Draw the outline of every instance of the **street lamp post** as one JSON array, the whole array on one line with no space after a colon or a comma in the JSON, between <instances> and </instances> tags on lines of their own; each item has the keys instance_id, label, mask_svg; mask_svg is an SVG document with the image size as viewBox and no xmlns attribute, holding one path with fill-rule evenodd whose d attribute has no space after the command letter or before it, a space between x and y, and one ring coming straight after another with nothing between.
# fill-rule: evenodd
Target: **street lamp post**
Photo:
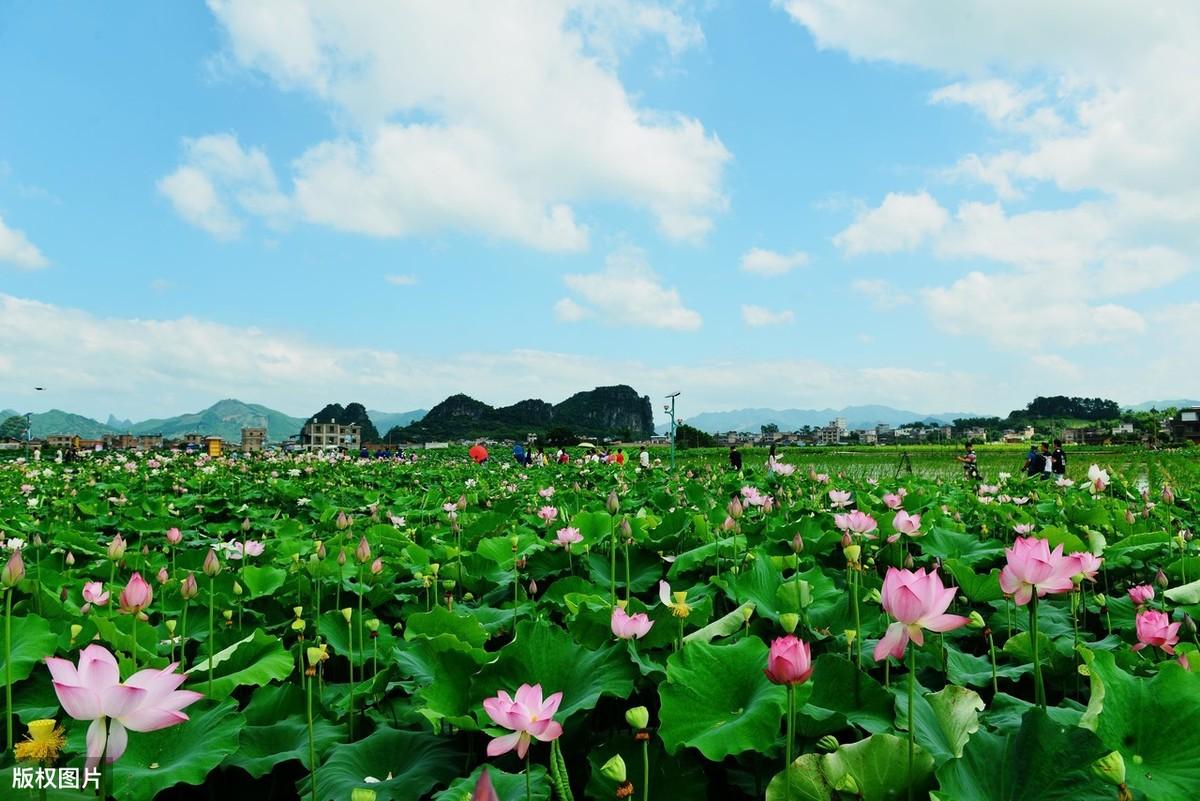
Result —
<instances>
[{"instance_id":1,"label":"street lamp post","mask_svg":"<svg viewBox=\"0 0 1200 801\"><path fill-rule=\"evenodd\" d=\"M670 435L670 465L673 470L675 466L676 436L676 426L675 405L676 399L680 393L678 391L666 396L670 401L669 406L664 403L664 411L669 413L671 422Z\"/></svg>"}]
</instances>

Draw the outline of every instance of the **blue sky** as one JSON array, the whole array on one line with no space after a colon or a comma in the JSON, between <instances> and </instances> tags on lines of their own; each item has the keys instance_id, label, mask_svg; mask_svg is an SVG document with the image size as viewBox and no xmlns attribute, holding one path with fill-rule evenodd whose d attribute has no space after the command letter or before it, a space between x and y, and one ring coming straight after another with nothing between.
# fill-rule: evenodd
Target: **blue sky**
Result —
<instances>
[{"instance_id":1,"label":"blue sky","mask_svg":"<svg viewBox=\"0 0 1200 801\"><path fill-rule=\"evenodd\" d=\"M967 3L973 14L941 13L926 3L813 0L587 0L355 4L211 2L122 4L108 9L55 2L12 2L0 22L0 386L0 406L134 417L181 413L230 395L302 415L333 399L392 410L427 406L458 390L498 404L623 381L654 397L680 389L682 414L754 406L819 407L878 402L921 411L1005 412L1037 394L1102 394L1126 402L1200 394L1194 364L1200 334L1195 225L1200 214L1196 56L1187 41L1200 22L1193 5L1165 3L1155 16L1119 4Z\"/></svg>"}]
</instances>

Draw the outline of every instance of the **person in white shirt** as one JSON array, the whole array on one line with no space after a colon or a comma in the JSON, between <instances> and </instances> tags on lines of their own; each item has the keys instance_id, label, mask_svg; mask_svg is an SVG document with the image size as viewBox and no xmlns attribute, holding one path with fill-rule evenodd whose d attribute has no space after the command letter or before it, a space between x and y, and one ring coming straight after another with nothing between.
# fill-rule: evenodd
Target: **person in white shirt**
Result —
<instances>
[{"instance_id":1,"label":"person in white shirt","mask_svg":"<svg viewBox=\"0 0 1200 801\"><path fill-rule=\"evenodd\" d=\"M650 456L646 447L643 445L640 450L639 457L639 464L642 469L649 469L650 465Z\"/></svg>"}]
</instances>

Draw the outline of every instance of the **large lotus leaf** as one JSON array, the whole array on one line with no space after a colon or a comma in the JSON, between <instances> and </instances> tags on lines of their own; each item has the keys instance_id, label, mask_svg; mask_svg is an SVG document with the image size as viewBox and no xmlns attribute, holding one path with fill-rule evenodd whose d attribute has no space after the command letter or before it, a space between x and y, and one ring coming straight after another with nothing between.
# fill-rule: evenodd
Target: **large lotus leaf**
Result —
<instances>
[{"instance_id":1,"label":"large lotus leaf","mask_svg":"<svg viewBox=\"0 0 1200 801\"><path fill-rule=\"evenodd\" d=\"M669 757L658 738L652 738L648 745L649 765L650 798L670 799L670 801L704 801L709 797L708 788L709 781L704 772L700 757L694 752L685 750ZM643 769L643 744L636 741L623 731L606 741L592 741L588 755L588 762L591 769L583 797L590 799L610 799L615 797L616 783L602 774L599 769L611 758L619 754L626 763L629 781L634 785L634 799L647 797Z\"/></svg>"},{"instance_id":2,"label":"large lotus leaf","mask_svg":"<svg viewBox=\"0 0 1200 801\"><path fill-rule=\"evenodd\" d=\"M429 721L435 732L441 730L441 721L445 720L453 726L464 729L477 729L475 721L471 714L474 700L471 691L471 679L480 668L475 661L463 653L453 650L437 651L430 649L427 656L433 667L432 680L414 692L415 703L421 715Z\"/></svg>"},{"instance_id":3,"label":"large lotus leaf","mask_svg":"<svg viewBox=\"0 0 1200 801\"><path fill-rule=\"evenodd\" d=\"M856 668L850 661L838 655L827 653L815 660L812 678L812 694L805 705L798 704L797 726L799 731L807 736L815 736L840 730L850 723L860 726L869 732L883 732L892 726L894 703L889 693L873 678Z\"/></svg>"},{"instance_id":4,"label":"large lotus leaf","mask_svg":"<svg viewBox=\"0 0 1200 801\"><path fill-rule=\"evenodd\" d=\"M640 548L631 548L629 553L630 557L629 587L633 593L642 593L654 588L662 578L664 565L661 558ZM593 551L586 559L589 580L597 587L611 588L610 570L611 570L610 556ZM618 550L616 583L619 593L626 587L624 554Z\"/></svg>"},{"instance_id":5,"label":"large lotus leaf","mask_svg":"<svg viewBox=\"0 0 1200 801\"><path fill-rule=\"evenodd\" d=\"M577 528L583 537L583 544L590 546L605 542L610 542L613 536L614 518L605 511L594 511L590 512L581 512L573 516L570 521L571 526Z\"/></svg>"},{"instance_id":6,"label":"large lotus leaf","mask_svg":"<svg viewBox=\"0 0 1200 801\"><path fill-rule=\"evenodd\" d=\"M406 621L404 637L407 641L428 640L442 648L451 648L467 654L481 664L492 657L483 648L489 638L489 634L480 621L467 611L452 612L440 606L426 612L410 615Z\"/></svg>"},{"instance_id":7,"label":"large lotus leaf","mask_svg":"<svg viewBox=\"0 0 1200 801\"><path fill-rule=\"evenodd\" d=\"M1176 587L1166 590L1163 594L1167 599L1179 604L1195 604L1200 603L1200 579L1185 585Z\"/></svg>"},{"instance_id":8,"label":"large lotus leaf","mask_svg":"<svg viewBox=\"0 0 1200 801\"><path fill-rule=\"evenodd\" d=\"M749 570L744 570L736 574L728 574L721 579L713 581L723 588L728 598L735 603L752 602L760 614L774 619L779 613L777 597L782 581L779 571L772 567L769 559L760 555L753 563Z\"/></svg>"},{"instance_id":9,"label":"large lotus leaf","mask_svg":"<svg viewBox=\"0 0 1200 801\"><path fill-rule=\"evenodd\" d=\"M264 687L255 691L250 703L243 711L246 724L242 730L238 749L227 758L224 764L241 768L255 778L267 775L276 765L292 759L298 760L306 769L310 767L308 728L305 707L305 690L294 684L289 684ZM318 758L345 736L343 728L332 724L322 716L314 693L314 708L313 741Z\"/></svg>"},{"instance_id":10,"label":"large lotus leaf","mask_svg":"<svg viewBox=\"0 0 1200 801\"><path fill-rule=\"evenodd\" d=\"M51 631L50 624L44 619L36 615L31 614L11 619L12 652L11 677L14 682L25 680L33 671L34 665L40 662L46 657L54 655L57 643L57 636ZM0 677L5 676L5 656L3 647L0 647Z\"/></svg>"},{"instance_id":11,"label":"large lotus leaf","mask_svg":"<svg viewBox=\"0 0 1200 801\"><path fill-rule=\"evenodd\" d=\"M766 794L766 801L830 801L833 791L825 777L820 756L813 754L806 754L794 760L787 770L779 772L769 783Z\"/></svg>"},{"instance_id":12,"label":"large lotus leaf","mask_svg":"<svg viewBox=\"0 0 1200 801\"><path fill-rule=\"evenodd\" d=\"M212 659L213 670L212 697L219 698L229 694L236 687L249 685L260 686L288 677L296 667L294 656L285 649L278 638L266 634L260 629L256 629L253 633L216 653ZM190 679L189 688L208 693L208 669L209 659L205 658L194 665L188 672Z\"/></svg>"},{"instance_id":13,"label":"large lotus leaf","mask_svg":"<svg viewBox=\"0 0 1200 801\"><path fill-rule=\"evenodd\" d=\"M980 730L971 737L964 750L962 758L948 761L936 772L940 788L935 797L944 801L1112 801L1116 794L1112 785L1104 785L1091 771L1091 764L1108 751L1093 733L1085 729L1057 723L1039 709L1033 707L1025 715L1019 729L1002 735Z\"/></svg>"},{"instance_id":14,"label":"large lotus leaf","mask_svg":"<svg viewBox=\"0 0 1200 801\"><path fill-rule=\"evenodd\" d=\"M246 587L251 598L255 598L272 594L284 585L288 575L284 570L269 566L246 565L241 572L241 581Z\"/></svg>"},{"instance_id":15,"label":"large lotus leaf","mask_svg":"<svg viewBox=\"0 0 1200 801\"><path fill-rule=\"evenodd\" d=\"M149 733L130 732L126 752L114 765L113 794L120 801L150 801L161 791L179 784L202 785L207 774L238 748L239 736L245 721L236 711L237 702L230 698L226 698L214 706L203 700L183 711L190 717L187 722Z\"/></svg>"},{"instance_id":16,"label":"large lotus leaf","mask_svg":"<svg viewBox=\"0 0 1200 801\"><path fill-rule=\"evenodd\" d=\"M627 699L632 693L635 670L618 643L598 650L589 650L576 644L567 632L544 621L524 620L517 624L514 640L502 649L498 659L485 667L475 679L472 688L473 699L478 703L502 690L513 693L524 683L541 685L545 695L562 692L563 696L556 719L564 721L577 711L593 708L603 694Z\"/></svg>"},{"instance_id":17,"label":"large lotus leaf","mask_svg":"<svg viewBox=\"0 0 1200 801\"><path fill-rule=\"evenodd\" d=\"M353 744L337 746L327 760L317 770L317 799L349 799L353 789L360 788L375 790L376 801L417 801L436 786L445 784L457 774L462 758L449 741L431 734L384 728ZM309 798L311 794L311 775L297 782L296 788L300 798ZM379 780L375 782L366 782L368 777Z\"/></svg>"},{"instance_id":18,"label":"large lotus leaf","mask_svg":"<svg viewBox=\"0 0 1200 801\"><path fill-rule=\"evenodd\" d=\"M355 608L349 625L339 611L331 611L322 615L318 622L318 630L327 643L333 655L349 658L351 635L354 642L353 661L356 666L371 664L374 657L385 662L397 642L389 627L380 625L376 638L372 636ZM369 608L364 608L364 618L369 620L373 615Z\"/></svg>"},{"instance_id":19,"label":"large lotus leaf","mask_svg":"<svg viewBox=\"0 0 1200 801\"><path fill-rule=\"evenodd\" d=\"M992 540L981 541L977 535L935 526L929 533L920 540L922 551L927 555L934 556L944 560L954 559L968 565L972 565L999 555L1003 552L1003 547L999 542Z\"/></svg>"},{"instance_id":20,"label":"large lotus leaf","mask_svg":"<svg viewBox=\"0 0 1200 801\"><path fill-rule=\"evenodd\" d=\"M979 727L979 713L986 707L979 694L952 684L935 693L916 693L914 701L914 722L916 729L916 740L933 758L936 765L940 765L950 759L961 756L963 747ZM908 710L908 696L906 691L895 688L897 729L907 730Z\"/></svg>"},{"instance_id":21,"label":"large lotus leaf","mask_svg":"<svg viewBox=\"0 0 1200 801\"><path fill-rule=\"evenodd\" d=\"M524 772L511 774L498 769L494 766L480 765L468 776L455 779L448 788L433 795L433 801L472 801L474 788L486 766L492 785L499 801L525 801L530 798L534 801L550 801L551 788L546 769L542 765L531 765L529 780L530 796L526 792L526 776Z\"/></svg>"},{"instance_id":22,"label":"large lotus leaf","mask_svg":"<svg viewBox=\"0 0 1200 801\"><path fill-rule=\"evenodd\" d=\"M946 650L947 656L947 674L950 681L955 684L982 687L991 685L992 676L991 659L986 656L977 656L963 652L948 645ZM1033 671L1032 663L1014 665L997 664L996 669L997 678L1016 681L1024 674ZM997 660L1001 659L1005 656L1003 651L997 651Z\"/></svg>"},{"instance_id":23,"label":"large lotus leaf","mask_svg":"<svg viewBox=\"0 0 1200 801\"><path fill-rule=\"evenodd\" d=\"M1200 789L1200 675L1186 671L1175 662L1167 662L1152 679L1136 678L1117 667L1114 654L1080 649L1091 674L1091 699L1081 724L1095 731L1107 748L1120 751L1127 767L1127 784L1154 801L1193 801Z\"/></svg>"},{"instance_id":24,"label":"large lotus leaf","mask_svg":"<svg viewBox=\"0 0 1200 801\"><path fill-rule=\"evenodd\" d=\"M661 738L669 753L675 753L683 746L696 747L709 759L715 761L750 750L761 752L772 749L780 740L780 722L786 702L786 693L783 687L772 684L763 673L769 649L760 639L742 639L737 644L716 646L705 643L690 643L668 659L668 678L659 688L661 703Z\"/></svg>"},{"instance_id":25,"label":"large lotus leaf","mask_svg":"<svg viewBox=\"0 0 1200 801\"><path fill-rule=\"evenodd\" d=\"M912 788L912 798L920 798L930 783L933 772L933 758L918 745L914 747L911 777L909 771L909 746L907 741L889 734L877 733L864 740L841 747L822 758L822 768L829 784L836 789L848 791L848 795L868 801L908 798L910 784Z\"/></svg>"},{"instance_id":26,"label":"large lotus leaf","mask_svg":"<svg viewBox=\"0 0 1200 801\"><path fill-rule=\"evenodd\" d=\"M978 574L969 566L963 562L956 560L947 560L943 562L943 567L952 575L960 593L972 602L985 603L1003 598L1004 594L999 584L999 569L995 568L983 575Z\"/></svg>"},{"instance_id":27,"label":"large lotus leaf","mask_svg":"<svg viewBox=\"0 0 1200 801\"><path fill-rule=\"evenodd\" d=\"M981 717L987 726L994 730L1002 732L1015 731L1023 724L1025 714L1034 706L1033 702L1001 692L993 697L987 710ZM1070 727L1079 726L1085 708L1072 701L1064 700L1063 705L1047 707L1047 713L1051 720L1060 725Z\"/></svg>"}]
</instances>

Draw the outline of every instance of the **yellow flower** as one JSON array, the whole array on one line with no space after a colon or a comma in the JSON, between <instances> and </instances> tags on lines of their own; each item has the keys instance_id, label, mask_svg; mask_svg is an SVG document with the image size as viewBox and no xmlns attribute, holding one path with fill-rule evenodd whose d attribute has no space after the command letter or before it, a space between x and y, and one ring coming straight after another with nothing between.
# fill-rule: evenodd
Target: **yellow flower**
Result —
<instances>
[{"instance_id":1,"label":"yellow flower","mask_svg":"<svg viewBox=\"0 0 1200 801\"><path fill-rule=\"evenodd\" d=\"M65 743L65 730L52 719L33 720L29 725L29 733L26 739L15 746L17 761L34 761L49 765L57 759L61 750Z\"/></svg>"},{"instance_id":2,"label":"yellow flower","mask_svg":"<svg viewBox=\"0 0 1200 801\"><path fill-rule=\"evenodd\" d=\"M660 581L659 585L660 597L661 602L672 610L673 615L680 618L687 618L692 610L686 601L687 595L686 591L678 591L672 592L669 584L664 581Z\"/></svg>"}]
</instances>

